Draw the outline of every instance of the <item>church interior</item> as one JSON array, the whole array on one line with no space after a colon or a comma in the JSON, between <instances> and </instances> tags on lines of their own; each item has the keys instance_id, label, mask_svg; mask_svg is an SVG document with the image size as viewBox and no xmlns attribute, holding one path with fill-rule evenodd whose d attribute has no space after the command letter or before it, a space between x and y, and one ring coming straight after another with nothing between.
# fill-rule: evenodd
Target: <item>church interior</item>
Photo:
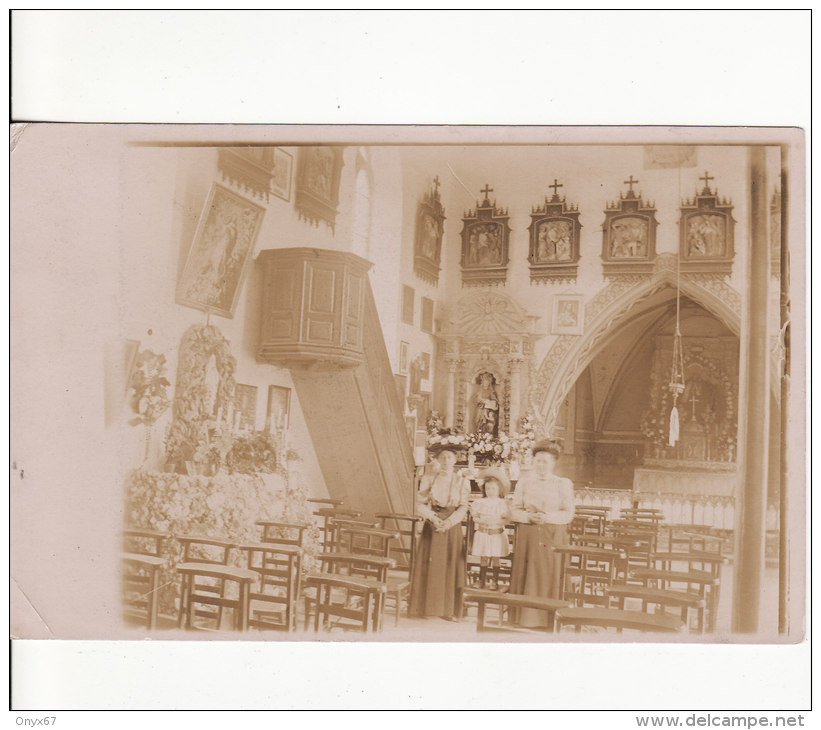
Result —
<instances>
[{"instance_id":1,"label":"church interior","mask_svg":"<svg viewBox=\"0 0 821 730\"><path fill-rule=\"evenodd\" d=\"M564 449L555 471L572 482L576 514L569 527L571 543L600 553L566 552L566 606L642 615L646 624L573 623L572 610L556 608L554 638L572 638L579 631L616 641L641 631L693 641L743 634L785 636L804 587L790 583L790 562L803 560L802 526L788 523L786 490L795 504L804 500L802 475L787 476L785 449L801 449L786 431L787 302L787 145L687 137L665 144L590 138L589 142L462 143L458 137L426 144L276 138L274 129L261 141L210 140L194 144L139 134L118 150L119 187L109 192L118 215L116 326L106 341L104 419L107 436L119 444L119 475L123 486L124 574L131 583L124 632L173 636L184 627L253 631L258 639L306 636L344 582L383 583L382 592L362 589L340 617L382 638L416 640L435 629L468 640L517 611L502 570L488 598L481 567L467 555L463 617L453 624L408 617L412 551L418 537L417 489L433 460L433 446L451 440L475 498L477 468L500 468L513 485L533 469L533 444L557 439ZM393 551L381 553L406 580L400 584L354 562L338 575L327 552L353 528L395 533ZM703 559L678 568L679 582L635 582L630 564L688 551ZM690 596L673 608L617 596L619 585ZM635 530L620 549L603 537L632 521ZM204 549L224 552L208 560L194 549L196 539L210 541ZM591 578L589 597L584 595L589 574L610 570L605 586Z\"/></svg>"}]
</instances>

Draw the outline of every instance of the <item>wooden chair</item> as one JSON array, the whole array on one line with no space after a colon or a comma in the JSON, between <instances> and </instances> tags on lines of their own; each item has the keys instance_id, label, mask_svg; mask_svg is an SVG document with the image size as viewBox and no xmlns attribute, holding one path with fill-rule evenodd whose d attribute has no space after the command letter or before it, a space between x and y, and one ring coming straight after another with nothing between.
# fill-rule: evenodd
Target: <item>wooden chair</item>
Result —
<instances>
[{"instance_id":1,"label":"wooden chair","mask_svg":"<svg viewBox=\"0 0 821 730\"><path fill-rule=\"evenodd\" d=\"M477 605L477 632L483 632L495 630L531 631L527 629L513 627L505 620L511 608L530 608L547 611L548 620L545 631L552 632L554 628L554 620L555 612L559 609L571 606L568 602L560 600L515 594L479 589L466 588L463 592L463 602ZM498 622L492 625L487 623L487 605L494 605L498 607Z\"/></svg>"},{"instance_id":2,"label":"wooden chair","mask_svg":"<svg viewBox=\"0 0 821 730\"><path fill-rule=\"evenodd\" d=\"M610 605L606 590L613 584L617 569L617 562L624 557L620 551L581 545L566 545L553 548L562 555L561 582L561 590L560 599L577 606L583 606L589 604L604 606Z\"/></svg>"},{"instance_id":3,"label":"wooden chair","mask_svg":"<svg viewBox=\"0 0 821 730\"><path fill-rule=\"evenodd\" d=\"M727 560L724 556L697 551L686 553L681 552L671 553L657 553L654 557L654 563L652 567L632 570L632 576L647 586L664 590L675 589L696 593L705 600L707 616L707 631L714 631L720 593L722 566Z\"/></svg>"},{"instance_id":4,"label":"wooden chair","mask_svg":"<svg viewBox=\"0 0 821 730\"><path fill-rule=\"evenodd\" d=\"M605 534L608 519L609 507L582 507L576 506L574 514L575 517L584 517L588 518L585 524L585 530L583 534Z\"/></svg>"},{"instance_id":5,"label":"wooden chair","mask_svg":"<svg viewBox=\"0 0 821 730\"><path fill-rule=\"evenodd\" d=\"M316 628L318 628L317 607L324 599L326 604L324 609L327 616L332 616L334 608L339 610L338 617L345 617L350 611L353 618L361 608L364 601L368 605L369 627L361 630L381 631L387 586L387 573L395 564L391 558L371 555L358 555L347 553L321 553L318 557L322 564L323 572L309 574L305 581L306 590L304 595L305 615L305 630L310 624L310 618L313 613ZM345 585L330 583L325 579L329 576L343 580ZM323 586L330 590L327 596L322 595ZM314 594L310 595L307 589L314 589ZM333 587L341 589L334 593Z\"/></svg>"},{"instance_id":6,"label":"wooden chair","mask_svg":"<svg viewBox=\"0 0 821 730\"><path fill-rule=\"evenodd\" d=\"M361 511L336 508L320 508L313 514L319 517L322 521L320 528L322 535L321 541L324 551L333 550L335 537L333 526L333 522L337 520L358 520L362 515Z\"/></svg>"},{"instance_id":7,"label":"wooden chair","mask_svg":"<svg viewBox=\"0 0 821 730\"><path fill-rule=\"evenodd\" d=\"M254 628L288 631L296 629L297 611L297 604L300 593L301 582L302 548L291 545L278 545L265 543L254 545L242 545L238 548L247 554L247 567L259 575L259 579L256 590L250 592L249 625Z\"/></svg>"},{"instance_id":8,"label":"wooden chair","mask_svg":"<svg viewBox=\"0 0 821 730\"><path fill-rule=\"evenodd\" d=\"M251 586L259 577L254 571L229 565L233 543L209 538L186 536L178 536L177 540L183 547L182 559L175 570L182 577L180 605L178 624L180 628L195 628L194 619L200 617L215 620L218 631L221 627L224 608L230 608L233 613L233 629L242 631L248 628ZM226 595L229 584L236 586L236 598ZM212 606L214 611L196 609L197 605Z\"/></svg>"},{"instance_id":9,"label":"wooden chair","mask_svg":"<svg viewBox=\"0 0 821 730\"><path fill-rule=\"evenodd\" d=\"M261 543L273 543L283 545L289 545L297 547L303 547L304 533L310 525L299 523L275 522L272 521L256 521L256 525L262 527L262 532Z\"/></svg>"},{"instance_id":10,"label":"wooden chair","mask_svg":"<svg viewBox=\"0 0 821 730\"><path fill-rule=\"evenodd\" d=\"M383 602L379 591L384 591L384 583L381 587L366 585L360 580L332 574L314 574L307 578L306 585L315 589L316 593L314 609L314 630L338 628L345 630L355 630L365 633L378 630L378 605ZM308 618L306 614L306 630L308 625Z\"/></svg>"},{"instance_id":11,"label":"wooden chair","mask_svg":"<svg viewBox=\"0 0 821 730\"><path fill-rule=\"evenodd\" d=\"M128 529L124 531L124 551L121 556L123 567L123 599L127 613L134 609L145 622L149 631L155 629L158 613L158 595L160 570L166 563L166 559L161 556L164 541L169 537L166 533L147 530Z\"/></svg>"},{"instance_id":12,"label":"wooden chair","mask_svg":"<svg viewBox=\"0 0 821 730\"><path fill-rule=\"evenodd\" d=\"M626 585L615 585L608 588L607 592L616 608L624 610L626 600L640 602L642 612L648 613L650 605L654 607L654 614L665 613L670 609L679 609L681 618L686 627L690 625L690 611L696 611L696 629L698 633L703 633L704 627L705 600L697 593L682 591L656 589L644 586Z\"/></svg>"},{"instance_id":13,"label":"wooden chair","mask_svg":"<svg viewBox=\"0 0 821 730\"><path fill-rule=\"evenodd\" d=\"M635 611L604 607L597 608L589 607L559 608L555 614L556 630L560 631L564 626L573 626L577 633L581 632L582 627L614 628L620 632L625 629L635 630L643 632L661 632L672 633L684 631L685 625L683 620L677 616L648 614L641 611Z\"/></svg>"},{"instance_id":14,"label":"wooden chair","mask_svg":"<svg viewBox=\"0 0 821 730\"><path fill-rule=\"evenodd\" d=\"M387 575L386 608L392 603L395 610L395 625L398 625L402 604L409 605L411 584L416 555L417 537L417 526L423 522L423 518L419 516L391 513L381 513L376 515L380 522L380 529L393 530L399 536L399 540L391 540L388 556L394 560L396 568L389 570Z\"/></svg>"}]
</instances>

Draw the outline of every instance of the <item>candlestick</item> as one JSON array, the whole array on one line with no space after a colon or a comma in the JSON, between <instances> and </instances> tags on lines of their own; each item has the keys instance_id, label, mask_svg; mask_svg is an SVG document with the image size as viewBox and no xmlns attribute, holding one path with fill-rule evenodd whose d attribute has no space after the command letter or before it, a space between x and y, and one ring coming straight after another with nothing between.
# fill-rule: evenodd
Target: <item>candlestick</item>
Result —
<instances>
[{"instance_id":1,"label":"candlestick","mask_svg":"<svg viewBox=\"0 0 821 730\"><path fill-rule=\"evenodd\" d=\"M223 409L222 406L219 406L217 412L217 418L216 422L218 427L221 425L223 413Z\"/></svg>"},{"instance_id":2,"label":"candlestick","mask_svg":"<svg viewBox=\"0 0 821 730\"><path fill-rule=\"evenodd\" d=\"M234 415L234 423L233 427L235 431L238 431L241 420L241 413L238 409Z\"/></svg>"}]
</instances>

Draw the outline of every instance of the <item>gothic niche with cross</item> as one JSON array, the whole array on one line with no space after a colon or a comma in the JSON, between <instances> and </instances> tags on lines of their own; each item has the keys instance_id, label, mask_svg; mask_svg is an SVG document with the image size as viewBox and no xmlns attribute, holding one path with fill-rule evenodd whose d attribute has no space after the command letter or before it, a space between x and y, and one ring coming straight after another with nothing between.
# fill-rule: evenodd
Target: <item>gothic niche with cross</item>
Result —
<instances>
[{"instance_id":1,"label":"gothic niche with cross","mask_svg":"<svg viewBox=\"0 0 821 730\"><path fill-rule=\"evenodd\" d=\"M507 209L496 209L495 199L492 203L487 196L494 190L487 185L480 192L484 194L484 201L478 202L475 210L466 212L463 218L461 267L463 286L474 286L504 284L506 280L509 257L508 252L510 228Z\"/></svg>"},{"instance_id":2,"label":"gothic niche with cross","mask_svg":"<svg viewBox=\"0 0 821 730\"><path fill-rule=\"evenodd\" d=\"M558 195L558 189L564 186L554 178L554 183L548 187L553 189L552 199L545 196L544 206L533 206L531 214L529 257L531 282L566 281L575 281L580 255L579 251L580 229L578 205L573 204L568 207L565 197Z\"/></svg>"},{"instance_id":3,"label":"gothic niche with cross","mask_svg":"<svg viewBox=\"0 0 821 730\"><path fill-rule=\"evenodd\" d=\"M605 219L602 225L603 235L603 246L602 250L603 272L606 276L625 274L651 273L656 255L655 242L657 223L655 216L656 210L653 202L646 202L633 190L633 186L639 182L631 174L629 180L625 180L624 184L629 186L628 193L620 193L618 202L608 203L605 212Z\"/></svg>"},{"instance_id":4,"label":"gothic niche with cross","mask_svg":"<svg viewBox=\"0 0 821 730\"><path fill-rule=\"evenodd\" d=\"M441 266L441 251L445 211L440 199L439 188L440 183L438 175L433 179L433 187L425 195L418 205L416 223L416 230L414 252L414 272L423 280L433 285L437 285Z\"/></svg>"},{"instance_id":5,"label":"gothic niche with cross","mask_svg":"<svg viewBox=\"0 0 821 730\"><path fill-rule=\"evenodd\" d=\"M734 247L732 203L726 199L719 199L716 191L710 190L709 181L715 179L706 172L700 179L704 182L704 187L691 199L683 200L681 206L679 251L680 249L681 272L704 272L722 274L731 274L734 254Z\"/></svg>"}]
</instances>

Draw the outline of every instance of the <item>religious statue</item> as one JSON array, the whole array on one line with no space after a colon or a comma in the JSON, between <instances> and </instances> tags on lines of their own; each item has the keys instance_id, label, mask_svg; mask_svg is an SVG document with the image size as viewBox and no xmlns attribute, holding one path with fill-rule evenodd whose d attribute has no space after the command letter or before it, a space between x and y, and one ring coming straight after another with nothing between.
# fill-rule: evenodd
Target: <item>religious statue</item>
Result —
<instances>
[{"instance_id":1,"label":"religious statue","mask_svg":"<svg viewBox=\"0 0 821 730\"><path fill-rule=\"evenodd\" d=\"M477 377L479 386L474 397L474 407L473 430L477 433L488 433L494 435L498 434L499 399L496 388L496 381L492 373L484 372Z\"/></svg>"}]
</instances>

